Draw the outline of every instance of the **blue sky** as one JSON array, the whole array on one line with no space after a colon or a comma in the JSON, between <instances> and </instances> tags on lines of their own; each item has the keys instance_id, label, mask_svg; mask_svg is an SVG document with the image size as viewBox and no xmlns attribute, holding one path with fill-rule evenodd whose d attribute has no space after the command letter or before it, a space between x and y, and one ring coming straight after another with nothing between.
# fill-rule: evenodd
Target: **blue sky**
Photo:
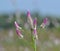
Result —
<instances>
[{"instance_id":1,"label":"blue sky","mask_svg":"<svg viewBox=\"0 0 60 51\"><path fill-rule=\"evenodd\" d=\"M43 14L49 14L60 15L60 0L15 0L16 2L16 6L15 7L13 6L11 1L13 0L0 0L0 13L5 12L9 12L14 11L18 8L21 10L26 10L24 11L28 10L32 10L30 11L37 9L38 10Z\"/></svg>"}]
</instances>

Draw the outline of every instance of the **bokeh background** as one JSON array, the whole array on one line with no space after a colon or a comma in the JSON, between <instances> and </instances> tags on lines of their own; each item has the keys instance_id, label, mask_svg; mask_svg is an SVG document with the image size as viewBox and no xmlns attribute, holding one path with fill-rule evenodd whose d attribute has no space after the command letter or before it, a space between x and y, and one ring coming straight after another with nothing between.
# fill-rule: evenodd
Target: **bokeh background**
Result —
<instances>
[{"instance_id":1,"label":"bokeh background","mask_svg":"<svg viewBox=\"0 0 60 51\"><path fill-rule=\"evenodd\" d=\"M60 5L59 7L60 3L60 0L0 0L0 51L34 51L33 47L31 45L32 40L31 39L31 32L27 23L27 10L30 10L32 18L33 18L37 17L38 21L37 19L38 24L37 28L38 34L38 38L39 38L37 42L37 51L60 51ZM21 27L22 27L24 31L23 30L24 39L19 39L17 35L15 30L14 21L17 21ZM44 29L40 27L40 26L43 21L43 19L46 17L48 17L49 21L49 23L46 27L45 29L44 27Z\"/></svg>"}]
</instances>

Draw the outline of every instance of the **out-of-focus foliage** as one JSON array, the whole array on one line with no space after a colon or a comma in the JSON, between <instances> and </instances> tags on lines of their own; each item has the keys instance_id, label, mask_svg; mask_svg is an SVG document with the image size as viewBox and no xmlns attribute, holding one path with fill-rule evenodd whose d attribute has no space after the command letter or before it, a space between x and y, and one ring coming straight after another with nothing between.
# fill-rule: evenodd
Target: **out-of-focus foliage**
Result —
<instances>
[{"instance_id":1,"label":"out-of-focus foliage","mask_svg":"<svg viewBox=\"0 0 60 51\"><path fill-rule=\"evenodd\" d=\"M16 20L16 16L15 13L11 13L13 14L4 14L0 15L0 27L5 28L9 28L14 27L14 21ZM55 27L59 27L60 25L60 18L59 18L52 16L47 16L48 17L50 21L50 25L48 27L50 28ZM38 25L39 27L42 22L44 18L45 17L46 17L45 15L43 18L39 12L33 11L35 12L31 12L32 19L33 18L37 17L37 19ZM20 25L23 26L25 25L23 24L27 22L27 16L25 12L21 12L20 15L19 19L20 21Z\"/></svg>"}]
</instances>

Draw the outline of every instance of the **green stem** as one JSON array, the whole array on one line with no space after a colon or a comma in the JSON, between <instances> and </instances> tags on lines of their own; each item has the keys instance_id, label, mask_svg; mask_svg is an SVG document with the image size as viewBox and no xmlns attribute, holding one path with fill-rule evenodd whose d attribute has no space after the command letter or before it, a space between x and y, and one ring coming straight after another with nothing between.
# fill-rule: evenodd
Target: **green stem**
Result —
<instances>
[{"instance_id":1,"label":"green stem","mask_svg":"<svg viewBox=\"0 0 60 51\"><path fill-rule=\"evenodd\" d=\"M34 40L34 51L36 51L36 40Z\"/></svg>"},{"instance_id":2,"label":"green stem","mask_svg":"<svg viewBox=\"0 0 60 51\"><path fill-rule=\"evenodd\" d=\"M32 35L31 35L32 41L32 46L34 49L34 51L37 51L36 48L37 50L36 45L36 40L34 36ZM32 31L31 29L31 34L32 34L33 29Z\"/></svg>"},{"instance_id":3,"label":"green stem","mask_svg":"<svg viewBox=\"0 0 60 51\"><path fill-rule=\"evenodd\" d=\"M34 51L36 51L36 39L34 37L33 40Z\"/></svg>"}]
</instances>

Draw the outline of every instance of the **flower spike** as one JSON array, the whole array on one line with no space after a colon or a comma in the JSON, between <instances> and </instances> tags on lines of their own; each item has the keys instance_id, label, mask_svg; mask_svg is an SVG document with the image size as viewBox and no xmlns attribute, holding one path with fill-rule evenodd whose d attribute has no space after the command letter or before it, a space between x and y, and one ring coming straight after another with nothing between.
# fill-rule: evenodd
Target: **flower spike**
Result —
<instances>
[{"instance_id":1,"label":"flower spike","mask_svg":"<svg viewBox=\"0 0 60 51\"><path fill-rule=\"evenodd\" d=\"M21 32L21 28L22 30L21 26L20 28L17 22L15 20L14 24L15 22L16 32L19 38L23 38L23 36Z\"/></svg>"},{"instance_id":2,"label":"flower spike","mask_svg":"<svg viewBox=\"0 0 60 51\"><path fill-rule=\"evenodd\" d=\"M45 28L47 24L48 20L48 18L44 18L43 22L40 26L40 27Z\"/></svg>"},{"instance_id":3,"label":"flower spike","mask_svg":"<svg viewBox=\"0 0 60 51\"><path fill-rule=\"evenodd\" d=\"M35 38L38 39L37 32L36 27L37 29L37 19L35 18L33 22L34 27L33 32Z\"/></svg>"},{"instance_id":4,"label":"flower spike","mask_svg":"<svg viewBox=\"0 0 60 51\"><path fill-rule=\"evenodd\" d=\"M33 22L34 27L36 28L37 26L37 18L35 18Z\"/></svg>"},{"instance_id":5,"label":"flower spike","mask_svg":"<svg viewBox=\"0 0 60 51\"><path fill-rule=\"evenodd\" d=\"M14 23L16 28L22 29L18 24L16 21Z\"/></svg>"},{"instance_id":6,"label":"flower spike","mask_svg":"<svg viewBox=\"0 0 60 51\"><path fill-rule=\"evenodd\" d=\"M21 32L18 28L16 28L16 32L19 38L23 38L23 36Z\"/></svg>"},{"instance_id":7,"label":"flower spike","mask_svg":"<svg viewBox=\"0 0 60 51\"><path fill-rule=\"evenodd\" d=\"M30 11L27 11L27 16L28 20L27 18L29 25L30 23L30 27L33 28L33 20L31 16Z\"/></svg>"}]
</instances>

